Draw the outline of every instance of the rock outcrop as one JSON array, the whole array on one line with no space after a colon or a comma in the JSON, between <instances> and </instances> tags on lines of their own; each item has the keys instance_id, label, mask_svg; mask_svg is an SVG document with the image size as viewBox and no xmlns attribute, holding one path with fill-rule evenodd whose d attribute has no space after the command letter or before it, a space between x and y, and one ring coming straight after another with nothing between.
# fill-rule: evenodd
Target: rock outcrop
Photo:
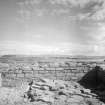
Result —
<instances>
[{"instance_id":1,"label":"rock outcrop","mask_svg":"<svg viewBox=\"0 0 105 105\"><path fill-rule=\"evenodd\" d=\"M25 100L28 101L35 103L37 102L41 103L40 102L45 104L56 105L67 105L65 104L70 105L100 105L103 103L101 102L97 99L97 95L92 93L91 94L91 90L83 88L83 87L76 82L70 81L55 80L43 79L39 79L39 81L35 81L33 80L29 85L29 89L25 92L24 97ZM93 98L93 102L92 100Z\"/></svg>"}]
</instances>

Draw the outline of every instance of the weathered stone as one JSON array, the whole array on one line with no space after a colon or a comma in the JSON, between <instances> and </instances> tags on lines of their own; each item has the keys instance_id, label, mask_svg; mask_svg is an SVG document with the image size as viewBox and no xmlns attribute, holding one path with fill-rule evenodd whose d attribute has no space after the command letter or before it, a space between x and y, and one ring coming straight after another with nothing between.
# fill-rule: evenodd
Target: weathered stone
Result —
<instances>
[{"instance_id":1,"label":"weathered stone","mask_svg":"<svg viewBox=\"0 0 105 105\"><path fill-rule=\"evenodd\" d=\"M73 80L75 80L79 79L75 76L70 78Z\"/></svg>"},{"instance_id":2,"label":"weathered stone","mask_svg":"<svg viewBox=\"0 0 105 105\"><path fill-rule=\"evenodd\" d=\"M7 78L15 78L16 76L16 74L14 73L9 73L4 76Z\"/></svg>"},{"instance_id":3,"label":"weathered stone","mask_svg":"<svg viewBox=\"0 0 105 105\"><path fill-rule=\"evenodd\" d=\"M34 72L31 70L27 70L25 71L24 69L23 73L29 73L30 74Z\"/></svg>"},{"instance_id":4,"label":"weathered stone","mask_svg":"<svg viewBox=\"0 0 105 105\"><path fill-rule=\"evenodd\" d=\"M23 78L24 77L24 73L20 74L17 74L17 77L22 77Z\"/></svg>"},{"instance_id":5,"label":"weathered stone","mask_svg":"<svg viewBox=\"0 0 105 105\"><path fill-rule=\"evenodd\" d=\"M54 68L57 70L64 70L64 68Z\"/></svg>"},{"instance_id":6,"label":"weathered stone","mask_svg":"<svg viewBox=\"0 0 105 105\"><path fill-rule=\"evenodd\" d=\"M0 75L0 88L2 85L2 81L1 72Z\"/></svg>"},{"instance_id":7,"label":"weathered stone","mask_svg":"<svg viewBox=\"0 0 105 105\"><path fill-rule=\"evenodd\" d=\"M81 72L76 69L71 71L73 72L71 73L78 73Z\"/></svg>"},{"instance_id":8,"label":"weathered stone","mask_svg":"<svg viewBox=\"0 0 105 105\"><path fill-rule=\"evenodd\" d=\"M25 73L25 77L28 78L26 77L30 78L34 76L33 74L29 73Z\"/></svg>"},{"instance_id":9,"label":"weathered stone","mask_svg":"<svg viewBox=\"0 0 105 105\"><path fill-rule=\"evenodd\" d=\"M74 95L66 101L69 103L78 103L84 100L84 98L80 96L76 95Z\"/></svg>"}]
</instances>

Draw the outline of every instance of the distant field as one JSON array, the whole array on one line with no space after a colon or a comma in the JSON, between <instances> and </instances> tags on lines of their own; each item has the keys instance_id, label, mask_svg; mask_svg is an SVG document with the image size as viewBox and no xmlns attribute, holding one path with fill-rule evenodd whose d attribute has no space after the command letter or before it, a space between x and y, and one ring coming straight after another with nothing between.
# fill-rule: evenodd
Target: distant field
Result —
<instances>
[{"instance_id":1,"label":"distant field","mask_svg":"<svg viewBox=\"0 0 105 105\"><path fill-rule=\"evenodd\" d=\"M57 56L42 55L44 56L40 55L42 56L37 55L39 56L33 56L19 55L5 55L0 57L0 62L4 63L8 63L9 61L9 63L14 61L17 62L29 62L27 63L32 62L41 61L50 62L65 61L77 61L75 62L79 61L78 62L84 61L85 62L90 62L88 61L93 62L104 62L105 58L105 56L68 56L66 55L62 56L64 55L60 56L56 55Z\"/></svg>"}]
</instances>

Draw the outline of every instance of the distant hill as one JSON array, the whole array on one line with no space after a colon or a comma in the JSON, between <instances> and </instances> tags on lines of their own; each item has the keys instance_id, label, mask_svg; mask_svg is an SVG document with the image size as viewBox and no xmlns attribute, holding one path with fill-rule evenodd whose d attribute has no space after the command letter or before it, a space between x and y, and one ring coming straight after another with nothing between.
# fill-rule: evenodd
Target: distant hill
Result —
<instances>
[{"instance_id":1,"label":"distant hill","mask_svg":"<svg viewBox=\"0 0 105 105\"><path fill-rule=\"evenodd\" d=\"M79 59L77 58L81 59L79 58L84 59L88 58L89 60L89 58L92 59L103 59L104 58L105 60L105 56L91 56L77 55L74 56L70 55L3 55L1 56L0 57L1 58L17 58L17 57L19 58L23 57L23 58L36 57L34 58L39 57L47 57L45 58L49 57L53 58L51 57L65 57L66 59L66 57L70 58Z\"/></svg>"},{"instance_id":2,"label":"distant hill","mask_svg":"<svg viewBox=\"0 0 105 105\"><path fill-rule=\"evenodd\" d=\"M86 62L90 61L93 62L102 61L102 63L105 59L105 56L83 56L79 55L75 56L65 55L4 55L0 57L0 62L3 63L18 62L24 62L22 63L27 62L34 62L39 61L37 62L42 61L55 61L53 62L60 61L71 61L84 62L85 61Z\"/></svg>"}]
</instances>

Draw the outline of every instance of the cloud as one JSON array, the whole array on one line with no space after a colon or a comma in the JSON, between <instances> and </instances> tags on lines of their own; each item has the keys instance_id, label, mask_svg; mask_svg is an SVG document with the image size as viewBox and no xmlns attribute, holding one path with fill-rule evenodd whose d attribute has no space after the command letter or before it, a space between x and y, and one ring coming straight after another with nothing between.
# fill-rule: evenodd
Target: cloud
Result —
<instances>
[{"instance_id":1,"label":"cloud","mask_svg":"<svg viewBox=\"0 0 105 105\"><path fill-rule=\"evenodd\" d=\"M98 0L100 1L96 0L95 2L94 0L94 4L92 7L91 5L89 6L91 9L92 10L86 13L78 13L81 15L79 15L81 20L81 18L89 20L100 21L105 19L105 1L103 0ZM91 4L92 1L91 0L89 4ZM88 7L87 10L89 9Z\"/></svg>"},{"instance_id":2,"label":"cloud","mask_svg":"<svg viewBox=\"0 0 105 105\"><path fill-rule=\"evenodd\" d=\"M66 42L64 43L60 43L57 45L53 45L51 46L47 45L43 45L31 43L25 42L9 41L2 41L0 44L0 52L1 56L3 54L24 54L33 55L48 54L52 54L67 55L84 55L89 54L87 55L93 54L94 50L93 51L94 47L94 46L89 45L85 45ZM97 52L96 46L95 49Z\"/></svg>"},{"instance_id":3,"label":"cloud","mask_svg":"<svg viewBox=\"0 0 105 105\"><path fill-rule=\"evenodd\" d=\"M63 46L59 46L51 45L53 46L45 45L36 44L29 42L31 43L26 42L22 42L12 41L1 41L0 46L0 52L1 50L0 54L29 54L33 55L40 54L71 54L71 52L69 52L69 48L67 46L61 47Z\"/></svg>"},{"instance_id":4,"label":"cloud","mask_svg":"<svg viewBox=\"0 0 105 105\"><path fill-rule=\"evenodd\" d=\"M60 46L63 46L61 48L64 53L64 54L73 55L96 55L97 54L95 49L95 45L90 43L91 44L84 44L76 43L64 42L66 43L61 43Z\"/></svg>"},{"instance_id":5,"label":"cloud","mask_svg":"<svg viewBox=\"0 0 105 105\"><path fill-rule=\"evenodd\" d=\"M68 5L72 7L77 6L81 6L82 7L87 4L90 0L50 0L51 5L52 4L56 4L61 5L61 4L67 6L68 6Z\"/></svg>"},{"instance_id":6,"label":"cloud","mask_svg":"<svg viewBox=\"0 0 105 105\"><path fill-rule=\"evenodd\" d=\"M75 17L75 20L79 19L80 20L88 19L89 21L89 19L97 21L105 19L105 1L103 0L45 0L47 1L43 0L25 0L22 2L23 1L19 2L18 3L18 4L20 8L19 12L22 17L26 19L29 19L33 16L30 14L33 14L37 16L43 16L47 14L48 15L61 15L65 17L65 16L69 18L71 16Z\"/></svg>"},{"instance_id":7,"label":"cloud","mask_svg":"<svg viewBox=\"0 0 105 105\"><path fill-rule=\"evenodd\" d=\"M104 44L105 36L105 23L101 24L103 23L99 22L105 20L105 0L24 0L23 2L19 3L20 8L19 12L20 16L24 21L25 19L25 23L27 23L27 19L28 20L32 21L33 18L37 16L38 18L38 16L43 18L43 16L51 17L52 20L53 16L59 16L59 18L64 17L63 19L67 22L67 24L71 21L76 22L72 24L75 24L74 28L76 28L72 31L77 31L73 33L74 36L72 37L71 38L72 41L74 37L74 40L76 44L72 43L62 43L61 45L57 46L45 46L37 45L39 46L33 45L27 45L27 48L23 45L25 49L24 51L27 50L32 52L30 53L38 52L42 53L40 52L46 53L44 52L51 53L70 54L78 54L76 55L83 54L88 54L99 55L103 54L104 56L105 47L104 49L105 42ZM40 36L36 36L36 38L40 38ZM78 43L80 42L84 42L82 44ZM36 49L38 50L36 52L35 48ZM87 24L88 25L85 25L83 24ZM34 50L32 50L33 48ZM77 30L76 29L77 27ZM75 34L77 35L74 35ZM85 43L86 42L88 43Z\"/></svg>"},{"instance_id":8,"label":"cloud","mask_svg":"<svg viewBox=\"0 0 105 105\"><path fill-rule=\"evenodd\" d=\"M96 55L100 56L105 55L104 51L105 53L105 24L103 23L99 23L96 25L98 25L96 30L94 31L92 31L90 35L92 36L94 40L93 39L92 43L89 44L92 46L94 47L92 47L93 49L92 53L95 55Z\"/></svg>"},{"instance_id":9,"label":"cloud","mask_svg":"<svg viewBox=\"0 0 105 105\"><path fill-rule=\"evenodd\" d=\"M75 12L75 10L77 11L75 8L79 9L81 11L76 12L77 13L73 15L77 18L74 19L82 20L86 19L84 20L90 20L88 19L97 21L104 20L105 18L105 1L103 0L61 0L61 3L62 4L68 4L72 7L68 8ZM57 4L60 4L58 1L60 0L56 1L59 3ZM67 3L64 3L65 2Z\"/></svg>"},{"instance_id":10,"label":"cloud","mask_svg":"<svg viewBox=\"0 0 105 105\"><path fill-rule=\"evenodd\" d=\"M91 19L98 21L103 20L105 19L105 8L103 9L101 9L96 12L96 13L91 16Z\"/></svg>"}]
</instances>

